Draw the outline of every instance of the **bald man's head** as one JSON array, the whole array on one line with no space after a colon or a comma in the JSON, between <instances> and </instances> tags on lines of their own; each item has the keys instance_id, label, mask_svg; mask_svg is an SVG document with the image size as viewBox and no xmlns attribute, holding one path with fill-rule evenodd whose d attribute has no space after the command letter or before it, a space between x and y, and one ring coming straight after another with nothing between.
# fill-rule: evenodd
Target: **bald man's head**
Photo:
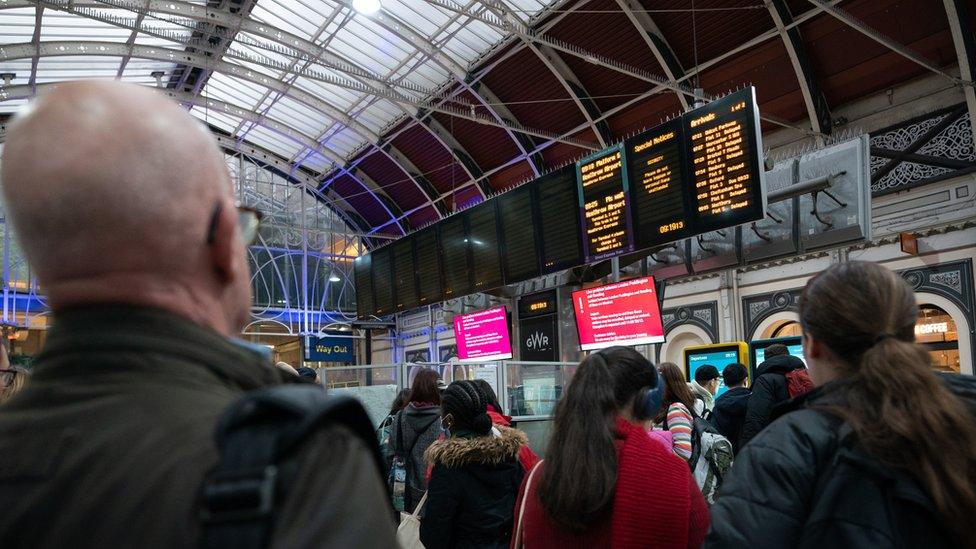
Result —
<instances>
[{"instance_id":1,"label":"bald man's head","mask_svg":"<svg viewBox=\"0 0 976 549\"><path fill-rule=\"evenodd\" d=\"M104 283L116 284L127 278L138 279L157 290L197 294L228 292L227 268L239 269L244 247L240 251L213 249L206 242L214 211L221 205L218 228L234 234L232 185L223 158L212 136L177 104L147 88L112 82L77 82L64 84L36 100L31 110L11 124L0 165L6 209L42 286L48 290L53 304L85 302L84 289ZM233 293L241 293L240 280L234 280ZM221 295L221 300L238 299L242 296Z\"/></svg>"}]
</instances>

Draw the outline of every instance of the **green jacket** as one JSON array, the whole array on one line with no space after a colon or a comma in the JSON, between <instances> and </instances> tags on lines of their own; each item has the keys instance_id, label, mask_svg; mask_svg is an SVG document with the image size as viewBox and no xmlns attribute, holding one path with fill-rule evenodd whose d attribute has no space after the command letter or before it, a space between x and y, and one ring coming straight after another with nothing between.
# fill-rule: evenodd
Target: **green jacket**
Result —
<instances>
[{"instance_id":1,"label":"green jacket","mask_svg":"<svg viewBox=\"0 0 976 549\"><path fill-rule=\"evenodd\" d=\"M105 306L70 310L56 314L43 353L38 357L28 387L0 408L0 547L182 548L198 546L200 534L197 501L203 477L218 461L213 431L223 410L246 391L286 381L281 373L257 353L237 345L213 331L161 310L119 306ZM364 444L343 426L327 427L307 442L299 457L298 474L285 502L278 506L271 547L393 547L395 531L388 507L386 490Z\"/></svg>"}]
</instances>

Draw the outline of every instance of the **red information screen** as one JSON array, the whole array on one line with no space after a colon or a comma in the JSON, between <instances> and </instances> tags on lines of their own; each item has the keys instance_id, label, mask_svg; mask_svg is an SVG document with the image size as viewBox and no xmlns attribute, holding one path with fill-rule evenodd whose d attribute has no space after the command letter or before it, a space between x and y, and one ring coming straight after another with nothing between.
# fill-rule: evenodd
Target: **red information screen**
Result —
<instances>
[{"instance_id":1,"label":"red information screen","mask_svg":"<svg viewBox=\"0 0 976 549\"><path fill-rule=\"evenodd\" d=\"M573 300L580 343L582 350L592 350L618 345L633 345L659 343L665 340L659 305L653 277L646 277L573 292Z\"/></svg>"},{"instance_id":2,"label":"red information screen","mask_svg":"<svg viewBox=\"0 0 976 549\"><path fill-rule=\"evenodd\" d=\"M491 361L512 358L512 353L505 307L496 308L465 315L459 315L454 318L455 337L460 361L464 362L475 361Z\"/></svg>"}]
</instances>

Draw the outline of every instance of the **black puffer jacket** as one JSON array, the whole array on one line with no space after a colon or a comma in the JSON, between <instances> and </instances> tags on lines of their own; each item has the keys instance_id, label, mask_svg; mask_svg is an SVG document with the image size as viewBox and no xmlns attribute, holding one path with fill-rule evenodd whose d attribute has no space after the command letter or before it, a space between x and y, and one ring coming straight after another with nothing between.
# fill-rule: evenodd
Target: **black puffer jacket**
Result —
<instances>
[{"instance_id":1,"label":"black puffer jacket","mask_svg":"<svg viewBox=\"0 0 976 549\"><path fill-rule=\"evenodd\" d=\"M741 433L751 393L749 389L744 387L736 387L727 391L715 400L711 421L717 430L730 441L735 452L739 453Z\"/></svg>"},{"instance_id":2,"label":"black puffer jacket","mask_svg":"<svg viewBox=\"0 0 976 549\"><path fill-rule=\"evenodd\" d=\"M793 370L806 367L800 359L790 355L779 355L762 362L757 369L757 376L752 389L752 394L749 400L740 438L740 446L744 446L771 422L773 407L790 399L785 375Z\"/></svg>"},{"instance_id":3,"label":"black puffer jacket","mask_svg":"<svg viewBox=\"0 0 976 549\"><path fill-rule=\"evenodd\" d=\"M704 545L709 548L779 549L784 547L841 549L875 547L956 547L961 545L947 538L947 530L933 513L931 500L910 477L883 467L858 449L852 429L843 421L809 406L842 403L843 399L835 382L796 398L776 411L787 414L774 422L741 451L711 510L712 528ZM966 401L965 386L972 393L976 379L961 375L963 383L946 386Z\"/></svg>"},{"instance_id":4,"label":"black puffer jacket","mask_svg":"<svg viewBox=\"0 0 976 549\"><path fill-rule=\"evenodd\" d=\"M520 448L527 443L527 437L521 431L496 425L501 436L488 435L469 438L456 436L434 443L428 450L426 455L433 468L428 488L428 501L422 517L420 536L426 549L451 548L482 549L508 548L513 526L513 514L516 498L524 473L518 458Z\"/></svg>"}]
</instances>

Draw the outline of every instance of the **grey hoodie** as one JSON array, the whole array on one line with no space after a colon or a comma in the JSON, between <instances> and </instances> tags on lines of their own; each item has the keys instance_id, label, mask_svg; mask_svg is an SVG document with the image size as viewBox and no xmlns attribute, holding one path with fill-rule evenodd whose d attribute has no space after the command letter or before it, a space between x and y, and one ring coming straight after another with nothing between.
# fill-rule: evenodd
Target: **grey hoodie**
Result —
<instances>
[{"instance_id":1,"label":"grey hoodie","mask_svg":"<svg viewBox=\"0 0 976 549\"><path fill-rule=\"evenodd\" d=\"M411 403L395 416L390 432L390 448L394 455L403 455L407 463L407 480L410 490L405 502L407 512L411 512L426 491L427 487L424 453L442 434L442 429L439 406L427 406L419 407ZM402 427L402 445L399 435Z\"/></svg>"}]
</instances>

